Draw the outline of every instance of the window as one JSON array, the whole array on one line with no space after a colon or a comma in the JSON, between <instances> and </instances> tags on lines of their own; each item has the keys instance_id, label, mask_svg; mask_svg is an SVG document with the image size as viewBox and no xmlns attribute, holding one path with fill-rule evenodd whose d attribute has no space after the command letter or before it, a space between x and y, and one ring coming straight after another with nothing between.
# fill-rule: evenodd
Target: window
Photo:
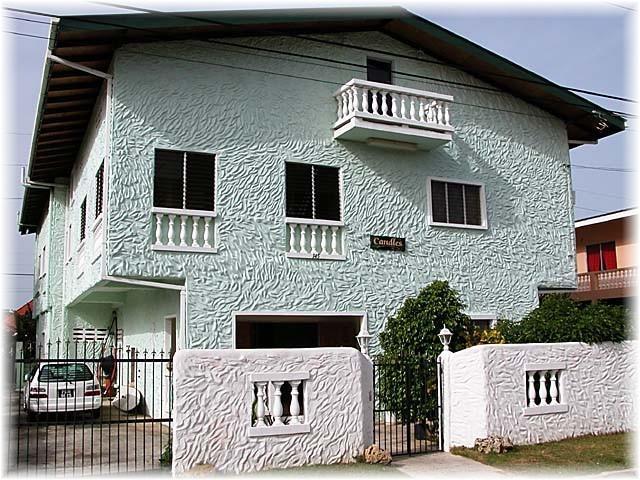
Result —
<instances>
[{"instance_id":1,"label":"window","mask_svg":"<svg viewBox=\"0 0 640 480\"><path fill-rule=\"evenodd\" d=\"M154 190L153 203L154 207L214 211L215 207L214 197L215 179L215 156L210 154L165 150L156 150L155 155Z\"/></svg>"},{"instance_id":2,"label":"window","mask_svg":"<svg viewBox=\"0 0 640 480\"><path fill-rule=\"evenodd\" d=\"M455 182L437 179L429 179L430 200L430 224L438 225L459 226L474 228L486 228L486 215L484 203L484 189L482 185L478 184Z\"/></svg>"},{"instance_id":3,"label":"window","mask_svg":"<svg viewBox=\"0 0 640 480\"><path fill-rule=\"evenodd\" d=\"M72 233L72 226L70 223L67 228L67 230L65 238L65 258L67 262L71 259L72 253L71 249Z\"/></svg>"},{"instance_id":4,"label":"window","mask_svg":"<svg viewBox=\"0 0 640 480\"><path fill-rule=\"evenodd\" d=\"M341 221L340 173L339 168L287 162L286 167L286 217Z\"/></svg>"},{"instance_id":5,"label":"window","mask_svg":"<svg viewBox=\"0 0 640 480\"><path fill-rule=\"evenodd\" d=\"M615 243L616 242L612 241L603 243L590 245L586 246L587 260L587 268L588 272L602 271L605 270L612 270L617 268L617 261Z\"/></svg>"},{"instance_id":6,"label":"window","mask_svg":"<svg viewBox=\"0 0 640 480\"><path fill-rule=\"evenodd\" d=\"M39 261L39 277L43 277L47 272L47 263L46 250L46 246L43 246L41 256L40 254Z\"/></svg>"},{"instance_id":7,"label":"window","mask_svg":"<svg viewBox=\"0 0 640 480\"><path fill-rule=\"evenodd\" d=\"M86 235L86 207L87 201L86 197L85 197L80 207L80 229L79 234L80 242L81 242L85 239Z\"/></svg>"},{"instance_id":8,"label":"window","mask_svg":"<svg viewBox=\"0 0 640 480\"><path fill-rule=\"evenodd\" d=\"M165 345L164 350L167 355L172 358L176 351L176 317L165 317Z\"/></svg>"},{"instance_id":9,"label":"window","mask_svg":"<svg viewBox=\"0 0 640 480\"><path fill-rule=\"evenodd\" d=\"M100 166L96 174L95 179L96 190L95 205L95 218L97 219L102 214L103 208L103 194L104 172L104 160Z\"/></svg>"},{"instance_id":10,"label":"window","mask_svg":"<svg viewBox=\"0 0 640 480\"><path fill-rule=\"evenodd\" d=\"M370 58L367 58L367 80L369 81L388 84L392 84L392 79L391 75L392 69L392 63L389 61L378 60Z\"/></svg>"}]
</instances>

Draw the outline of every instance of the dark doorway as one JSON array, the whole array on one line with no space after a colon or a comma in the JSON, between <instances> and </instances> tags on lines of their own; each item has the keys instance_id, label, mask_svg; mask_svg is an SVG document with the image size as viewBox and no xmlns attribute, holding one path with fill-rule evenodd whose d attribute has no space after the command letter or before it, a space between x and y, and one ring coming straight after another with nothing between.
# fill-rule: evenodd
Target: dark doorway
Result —
<instances>
[{"instance_id":1,"label":"dark doorway","mask_svg":"<svg viewBox=\"0 0 640 480\"><path fill-rule=\"evenodd\" d=\"M388 84L392 84L392 66L391 62L367 58L367 80L373 82ZM373 113L373 94L369 91L367 110L371 113L383 114L383 101L386 102L386 115L392 115L392 97L388 94L383 96L380 92L377 95L377 111Z\"/></svg>"},{"instance_id":2,"label":"dark doorway","mask_svg":"<svg viewBox=\"0 0 640 480\"><path fill-rule=\"evenodd\" d=\"M314 323L270 323L256 323L252 324L252 348L313 348L318 346L318 324Z\"/></svg>"}]
</instances>

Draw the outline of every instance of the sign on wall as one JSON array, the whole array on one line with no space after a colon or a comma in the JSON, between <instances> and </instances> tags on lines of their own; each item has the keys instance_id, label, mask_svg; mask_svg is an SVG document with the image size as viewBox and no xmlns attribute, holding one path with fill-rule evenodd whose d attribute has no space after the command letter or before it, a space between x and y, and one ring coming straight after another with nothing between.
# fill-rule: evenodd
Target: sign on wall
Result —
<instances>
[{"instance_id":1,"label":"sign on wall","mask_svg":"<svg viewBox=\"0 0 640 480\"><path fill-rule=\"evenodd\" d=\"M371 249L380 250L405 251L406 243L405 238L397 237L392 237L372 235L370 237L370 245Z\"/></svg>"}]
</instances>

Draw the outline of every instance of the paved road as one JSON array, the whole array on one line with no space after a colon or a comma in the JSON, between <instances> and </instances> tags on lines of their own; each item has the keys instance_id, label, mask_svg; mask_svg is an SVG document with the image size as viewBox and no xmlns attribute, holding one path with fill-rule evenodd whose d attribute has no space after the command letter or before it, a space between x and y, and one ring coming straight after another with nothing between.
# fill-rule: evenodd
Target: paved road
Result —
<instances>
[{"instance_id":1,"label":"paved road","mask_svg":"<svg viewBox=\"0 0 640 480\"><path fill-rule=\"evenodd\" d=\"M508 475L506 472L461 456L443 452L426 454L410 456L395 457L392 463L400 472L412 478L476 478L503 478Z\"/></svg>"}]
</instances>

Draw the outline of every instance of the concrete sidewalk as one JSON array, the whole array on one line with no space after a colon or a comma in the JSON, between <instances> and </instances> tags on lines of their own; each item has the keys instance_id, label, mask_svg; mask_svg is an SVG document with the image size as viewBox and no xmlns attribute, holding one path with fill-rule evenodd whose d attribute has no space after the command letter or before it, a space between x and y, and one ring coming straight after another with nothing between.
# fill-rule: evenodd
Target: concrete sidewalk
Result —
<instances>
[{"instance_id":1,"label":"concrete sidewalk","mask_svg":"<svg viewBox=\"0 0 640 480\"><path fill-rule=\"evenodd\" d=\"M464 457L443 452L437 453L423 454L410 457L406 456L394 458L392 464L400 472L412 478L427 478L431 479L441 477L456 478L469 477L482 478L505 477L507 473L494 467L489 466Z\"/></svg>"}]
</instances>

